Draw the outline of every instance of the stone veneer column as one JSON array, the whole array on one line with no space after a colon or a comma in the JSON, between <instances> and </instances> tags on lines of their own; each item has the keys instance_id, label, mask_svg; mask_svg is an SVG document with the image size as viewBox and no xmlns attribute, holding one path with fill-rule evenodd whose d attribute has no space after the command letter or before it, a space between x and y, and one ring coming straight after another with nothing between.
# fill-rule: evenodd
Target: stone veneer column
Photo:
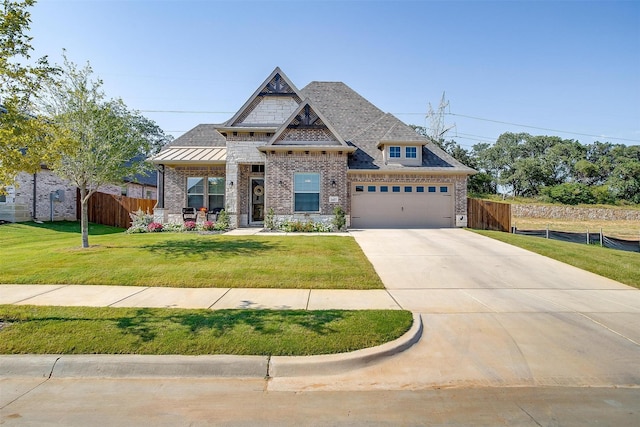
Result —
<instances>
[{"instance_id":1,"label":"stone veneer column","mask_svg":"<svg viewBox=\"0 0 640 427\"><path fill-rule=\"evenodd\" d=\"M238 203L238 188L239 180L238 167L237 163L228 161L226 165L226 182L225 205L225 209L229 216L229 220L231 228L236 228L239 226Z\"/></svg>"}]
</instances>

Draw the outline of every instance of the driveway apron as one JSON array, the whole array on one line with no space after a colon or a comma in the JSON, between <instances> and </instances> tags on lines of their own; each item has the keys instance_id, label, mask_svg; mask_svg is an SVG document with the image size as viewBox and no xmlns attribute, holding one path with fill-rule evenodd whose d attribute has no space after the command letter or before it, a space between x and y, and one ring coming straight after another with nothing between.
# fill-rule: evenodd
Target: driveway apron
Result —
<instances>
[{"instance_id":1,"label":"driveway apron","mask_svg":"<svg viewBox=\"0 0 640 427\"><path fill-rule=\"evenodd\" d=\"M462 229L384 230L352 230L353 235L380 276L389 293L402 308L421 314L424 326L423 337L414 347L381 363L335 378L273 379L272 389L286 390L359 388L412 389L439 386L559 386L639 387L640 381L640 291L624 285L533 253Z\"/></svg>"}]
</instances>

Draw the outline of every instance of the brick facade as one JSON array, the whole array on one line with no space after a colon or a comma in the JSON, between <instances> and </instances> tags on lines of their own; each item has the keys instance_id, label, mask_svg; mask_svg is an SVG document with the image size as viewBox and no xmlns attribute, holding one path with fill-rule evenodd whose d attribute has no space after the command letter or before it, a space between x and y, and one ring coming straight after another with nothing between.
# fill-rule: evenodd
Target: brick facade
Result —
<instances>
[{"instance_id":1,"label":"brick facade","mask_svg":"<svg viewBox=\"0 0 640 427\"><path fill-rule=\"evenodd\" d=\"M4 203L0 203L0 220L15 222L29 221L35 219L45 221L56 220L76 220L76 190L74 186L59 177L49 170L44 169L36 174L35 213L34 209L34 174L20 173L16 179L16 184L11 190Z\"/></svg>"},{"instance_id":2,"label":"brick facade","mask_svg":"<svg viewBox=\"0 0 640 427\"><path fill-rule=\"evenodd\" d=\"M182 222L182 208L187 206L187 177L201 177L205 178L212 177L226 177L225 165L217 165L215 166L200 166L174 167L166 166L165 171L164 185L165 191L165 208L164 213L168 222Z\"/></svg>"},{"instance_id":3,"label":"brick facade","mask_svg":"<svg viewBox=\"0 0 640 427\"><path fill-rule=\"evenodd\" d=\"M273 209L277 219L304 217L325 218L333 215L334 207L341 206L346 212L348 208L347 190L347 154L337 152L306 152L268 152L265 168L267 178L265 187L266 201L266 209ZM320 173L320 211L316 213L294 214L294 176L295 172L313 172Z\"/></svg>"}]
</instances>

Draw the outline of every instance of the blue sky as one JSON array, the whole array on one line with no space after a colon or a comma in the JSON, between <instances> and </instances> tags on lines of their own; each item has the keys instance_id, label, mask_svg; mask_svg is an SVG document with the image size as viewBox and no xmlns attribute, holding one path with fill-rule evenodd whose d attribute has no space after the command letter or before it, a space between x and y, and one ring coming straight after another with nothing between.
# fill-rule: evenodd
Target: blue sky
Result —
<instances>
[{"instance_id":1,"label":"blue sky","mask_svg":"<svg viewBox=\"0 0 640 427\"><path fill-rule=\"evenodd\" d=\"M129 107L140 111L176 137L200 123L220 123L231 117L277 65L300 89L311 81L342 81L379 107L410 124L429 125L425 118L429 102L436 107L444 90L451 105L445 123L456 126L448 135L467 148L478 142L494 142L503 131L556 135L589 143L596 140L640 145L640 1L491 2L487 1L284 1L188 1L40 0L31 11L35 56L48 55L53 62L61 62L62 48L75 63L90 62L96 74L103 79L108 97L121 97Z\"/></svg>"}]
</instances>

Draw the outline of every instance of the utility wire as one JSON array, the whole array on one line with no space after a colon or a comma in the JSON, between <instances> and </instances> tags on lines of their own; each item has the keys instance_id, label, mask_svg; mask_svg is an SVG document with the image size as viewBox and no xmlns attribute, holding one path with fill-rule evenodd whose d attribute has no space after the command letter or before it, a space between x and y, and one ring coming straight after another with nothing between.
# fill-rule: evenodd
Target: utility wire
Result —
<instances>
[{"instance_id":1,"label":"utility wire","mask_svg":"<svg viewBox=\"0 0 640 427\"><path fill-rule=\"evenodd\" d=\"M496 120L461 114L448 112L444 114L460 117L483 121L527 128L574 135L584 136L607 139L623 141L640 143L640 140L591 134L569 131L547 128ZM173 110L139 110L140 112L147 113L162 113L185 114L235 114L235 112L221 111L207 111ZM391 113L395 115L426 115L426 113ZM473 138L465 138L467 139L474 140ZM485 138L491 140L494 138Z\"/></svg>"},{"instance_id":2,"label":"utility wire","mask_svg":"<svg viewBox=\"0 0 640 427\"><path fill-rule=\"evenodd\" d=\"M491 122L495 123L504 124L529 128L548 131L568 134L601 138L612 139L631 142L640 142L640 140L631 139L614 137L598 135L575 132L533 126L489 119L466 115L453 113L449 112L444 114L455 116L478 120Z\"/></svg>"}]
</instances>

